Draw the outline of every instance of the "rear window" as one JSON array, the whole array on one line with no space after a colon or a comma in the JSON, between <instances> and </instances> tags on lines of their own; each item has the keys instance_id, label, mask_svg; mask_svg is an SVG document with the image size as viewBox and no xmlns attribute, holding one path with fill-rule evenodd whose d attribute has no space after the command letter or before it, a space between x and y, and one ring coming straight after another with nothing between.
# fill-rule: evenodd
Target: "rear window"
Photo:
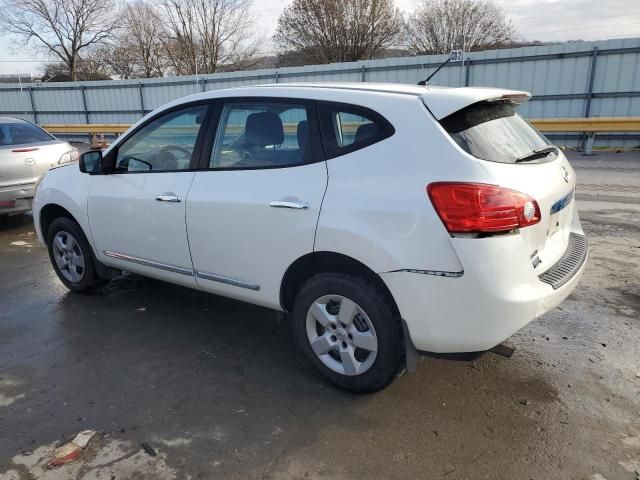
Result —
<instances>
[{"instance_id":1,"label":"rear window","mask_svg":"<svg viewBox=\"0 0 640 480\"><path fill-rule=\"evenodd\" d=\"M440 123L461 148L470 154L480 159L503 163L513 163L537 150L550 146L548 140L529 123L516 113L517 104L505 101L498 102L480 102L469 106L442 119ZM535 160L537 163L551 161L558 155L554 152Z\"/></svg>"},{"instance_id":2,"label":"rear window","mask_svg":"<svg viewBox=\"0 0 640 480\"><path fill-rule=\"evenodd\" d=\"M17 145L48 141L54 138L38 127L29 123L16 122L18 123L0 123L0 146Z\"/></svg>"}]
</instances>

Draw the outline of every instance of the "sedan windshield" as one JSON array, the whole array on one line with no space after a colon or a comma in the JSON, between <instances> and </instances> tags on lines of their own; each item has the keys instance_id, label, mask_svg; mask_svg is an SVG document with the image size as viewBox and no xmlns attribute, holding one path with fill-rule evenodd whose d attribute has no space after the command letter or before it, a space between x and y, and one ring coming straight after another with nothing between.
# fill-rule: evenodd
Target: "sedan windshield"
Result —
<instances>
[{"instance_id":1,"label":"sedan windshield","mask_svg":"<svg viewBox=\"0 0 640 480\"><path fill-rule=\"evenodd\" d=\"M486 101L471 105L444 118L440 123L460 147L470 154L480 159L503 163L516 163L520 159L529 157L536 152L544 150L551 145L548 140L516 112L517 104L509 101L490 102ZM539 163L554 160L557 156L557 150L553 150L546 155L538 155L527 163Z\"/></svg>"}]
</instances>

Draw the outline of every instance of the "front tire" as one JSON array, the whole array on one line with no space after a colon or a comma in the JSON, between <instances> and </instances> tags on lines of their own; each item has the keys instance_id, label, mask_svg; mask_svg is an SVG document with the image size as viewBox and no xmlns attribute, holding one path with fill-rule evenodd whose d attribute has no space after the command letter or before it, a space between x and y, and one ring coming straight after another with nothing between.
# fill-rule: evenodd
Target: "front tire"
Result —
<instances>
[{"instance_id":1,"label":"front tire","mask_svg":"<svg viewBox=\"0 0 640 480\"><path fill-rule=\"evenodd\" d=\"M383 292L372 283L363 278L335 273L323 273L310 278L303 286L295 299L292 312L293 330L298 344L304 354L329 381L338 387L356 393L371 393L382 389L392 382L402 369L403 349L401 322Z\"/></svg>"},{"instance_id":2,"label":"front tire","mask_svg":"<svg viewBox=\"0 0 640 480\"><path fill-rule=\"evenodd\" d=\"M96 287L100 282L95 269L93 252L86 238L79 225L74 220L64 217L54 219L47 234L47 243L50 260L59 280L70 290L76 292L86 292Z\"/></svg>"}]
</instances>

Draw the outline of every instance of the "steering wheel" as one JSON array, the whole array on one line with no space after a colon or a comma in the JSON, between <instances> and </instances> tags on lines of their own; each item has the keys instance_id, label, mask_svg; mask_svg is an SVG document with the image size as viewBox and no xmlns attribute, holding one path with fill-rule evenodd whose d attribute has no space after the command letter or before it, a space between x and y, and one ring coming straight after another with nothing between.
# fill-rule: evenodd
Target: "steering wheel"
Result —
<instances>
[{"instance_id":1,"label":"steering wheel","mask_svg":"<svg viewBox=\"0 0 640 480\"><path fill-rule=\"evenodd\" d=\"M188 149L185 147L178 145L166 145L158 152L161 153L168 152L172 150L180 151L181 152L190 157L192 152Z\"/></svg>"},{"instance_id":2,"label":"steering wheel","mask_svg":"<svg viewBox=\"0 0 640 480\"><path fill-rule=\"evenodd\" d=\"M163 169L168 170L178 170L178 160L172 151L177 152L184 154L187 159L190 159L192 154L191 150L188 149L179 145L166 145L159 150L156 157L163 166Z\"/></svg>"}]
</instances>

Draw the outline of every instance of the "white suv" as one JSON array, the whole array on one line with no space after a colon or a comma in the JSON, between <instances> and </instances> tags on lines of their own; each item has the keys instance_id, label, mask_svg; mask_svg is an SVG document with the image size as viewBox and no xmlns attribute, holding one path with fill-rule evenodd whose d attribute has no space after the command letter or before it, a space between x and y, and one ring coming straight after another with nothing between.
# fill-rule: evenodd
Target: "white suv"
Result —
<instances>
[{"instance_id":1,"label":"white suv","mask_svg":"<svg viewBox=\"0 0 640 480\"><path fill-rule=\"evenodd\" d=\"M62 167L48 173L37 188L33 214L40 240L48 247L52 264L61 281L72 291L84 291L124 270L287 312L296 341L321 373L337 386L354 391L371 392L387 386L421 352L449 353L483 351L495 346L541 314L555 307L576 287L587 258L587 246L573 198L576 178L564 155L514 111L530 95L524 92L482 88L447 88L365 83L361 84L287 84L219 90L179 99L148 114L104 152L84 153L78 167Z\"/></svg>"}]
</instances>

